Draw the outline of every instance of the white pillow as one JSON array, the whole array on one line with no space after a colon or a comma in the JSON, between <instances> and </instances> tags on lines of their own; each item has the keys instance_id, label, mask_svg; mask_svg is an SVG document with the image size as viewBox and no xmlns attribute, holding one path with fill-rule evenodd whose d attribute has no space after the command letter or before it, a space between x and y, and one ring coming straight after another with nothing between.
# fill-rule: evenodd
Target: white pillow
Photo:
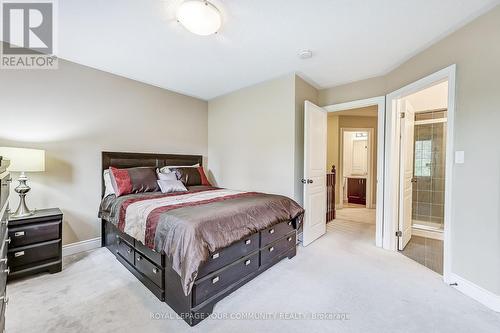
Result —
<instances>
[{"instance_id":1,"label":"white pillow","mask_svg":"<svg viewBox=\"0 0 500 333\"><path fill-rule=\"evenodd\" d=\"M186 192L187 190L183 183L181 181L177 180L157 180L158 184L159 185L162 192L163 193L182 192Z\"/></svg>"},{"instance_id":2,"label":"white pillow","mask_svg":"<svg viewBox=\"0 0 500 333\"><path fill-rule=\"evenodd\" d=\"M103 181L104 179L105 190L104 197L106 197L109 195L115 195L115 191L112 185L109 169L107 169L103 171Z\"/></svg>"},{"instance_id":3,"label":"white pillow","mask_svg":"<svg viewBox=\"0 0 500 333\"><path fill-rule=\"evenodd\" d=\"M176 173L171 172L167 173L162 173L157 170L157 177L159 180L176 181L177 179Z\"/></svg>"},{"instance_id":4,"label":"white pillow","mask_svg":"<svg viewBox=\"0 0 500 333\"><path fill-rule=\"evenodd\" d=\"M195 167L199 167L200 165L198 162L197 164L186 166L165 166L159 169L159 172L162 173L169 173L171 172L170 168L182 168Z\"/></svg>"}]
</instances>

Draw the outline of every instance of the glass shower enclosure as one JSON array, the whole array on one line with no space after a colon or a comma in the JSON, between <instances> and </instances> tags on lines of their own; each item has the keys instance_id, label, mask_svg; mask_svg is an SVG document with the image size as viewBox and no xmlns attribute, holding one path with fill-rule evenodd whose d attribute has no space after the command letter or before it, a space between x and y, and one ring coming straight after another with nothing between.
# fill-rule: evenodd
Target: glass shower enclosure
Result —
<instances>
[{"instance_id":1,"label":"glass shower enclosure","mask_svg":"<svg viewBox=\"0 0 500 333\"><path fill-rule=\"evenodd\" d=\"M446 109L435 111L418 113L415 115L414 148L414 163L412 219L413 227L426 230L442 232L444 228L445 175L446 157L446 145L447 113Z\"/></svg>"}]
</instances>

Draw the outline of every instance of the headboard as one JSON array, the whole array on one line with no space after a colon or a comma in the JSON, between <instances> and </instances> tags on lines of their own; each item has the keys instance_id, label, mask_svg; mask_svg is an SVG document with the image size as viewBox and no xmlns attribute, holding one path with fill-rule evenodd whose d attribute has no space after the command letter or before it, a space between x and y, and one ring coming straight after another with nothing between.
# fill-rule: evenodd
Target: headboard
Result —
<instances>
[{"instance_id":1,"label":"headboard","mask_svg":"<svg viewBox=\"0 0 500 333\"><path fill-rule=\"evenodd\" d=\"M118 168L143 167L162 167L168 165L193 165L197 163L202 164L202 155L186 155L166 154L144 153L113 152L102 152L102 160L101 181L102 186L101 193L101 197L103 196L105 191L104 184L102 177L103 171L111 166Z\"/></svg>"}]
</instances>

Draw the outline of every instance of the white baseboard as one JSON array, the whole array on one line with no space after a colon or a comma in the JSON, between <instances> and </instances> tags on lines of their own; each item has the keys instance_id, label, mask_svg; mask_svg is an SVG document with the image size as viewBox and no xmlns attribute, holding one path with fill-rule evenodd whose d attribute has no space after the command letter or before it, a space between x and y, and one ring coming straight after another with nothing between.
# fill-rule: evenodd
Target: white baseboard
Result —
<instances>
[{"instance_id":1,"label":"white baseboard","mask_svg":"<svg viewBox=\"0 0 500 333\"><path fill-rule=\"evenodd\" d=\"M71 255L82 252L94 249L101 247L101 237L97 237L97 238L90 239L65 245L62 248L62 255L65 256Z\"/></svg>"},{"instance_id":2,"label":"white baseboard","mask_svg":"<svg viewBox=\"0 0 500 333\"><path fill-rule=\"evenodd\" d=\"M451 273L449 279L450 283L456 283L457 285L453 287L461 292L466 295L472 298L486 306L491 309L497 312L500 312L500 295L495 294L465 279L455 274Z\"/></svg>"}]
</instances>

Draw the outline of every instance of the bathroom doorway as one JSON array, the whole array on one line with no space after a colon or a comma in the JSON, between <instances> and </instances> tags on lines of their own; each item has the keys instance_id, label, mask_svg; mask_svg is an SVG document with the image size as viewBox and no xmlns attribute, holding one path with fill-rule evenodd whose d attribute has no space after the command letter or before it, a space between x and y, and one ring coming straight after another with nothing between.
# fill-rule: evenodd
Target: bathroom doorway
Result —
<instances>
[{"instance_id":1,"label":"bathroom doorway","mask_svg":"<svg viewBox=\"0 0 500 333\"><path fill-rule=\"evenodd\" d=\"M445 222L444 218L446 175L448 89L448 81L444 81L405 97L400 100L400 125L401 131L400 154L400 223L398 239L398 250L404 255L418 262L439 274L443 274L444 230Z\"/></svg>"}]
</instances>

